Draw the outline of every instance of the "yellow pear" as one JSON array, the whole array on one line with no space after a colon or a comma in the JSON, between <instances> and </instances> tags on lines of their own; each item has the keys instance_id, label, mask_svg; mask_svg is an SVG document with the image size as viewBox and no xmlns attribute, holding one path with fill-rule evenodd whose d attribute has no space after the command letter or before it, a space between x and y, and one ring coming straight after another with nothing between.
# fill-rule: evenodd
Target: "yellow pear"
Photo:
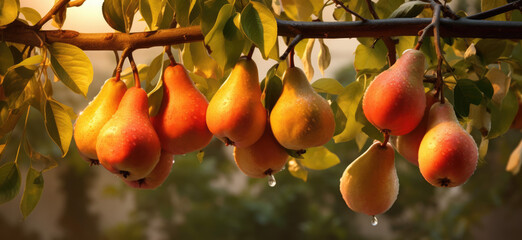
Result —
<instances>
[{"instance_id":1,"label":"yellow pear","mask_svg":"<svg viewBox=\"0 0 522 240\"><path fill-rule=\"evenodd\" d=\"M323 145L327 143L333 136L335 128L335 122L333 113L327 101L314 91L302 70L296 67L289 67L283 75L283 89L281 94L270 114L270 121L273 133L278 142L284 147L288 149L299 150Z\"/></svg>"},{"instance_id":2,"label":"yellow pear","mask_svg":"<svg viewBox=\"0 0 522 240\"><path fill-rule=\"evenodd\" d=\"M383 213L391 207L397 198L399 189L399 183L394 161L394 151L390 143L383 147L380 142L374 142L367 151L360 156L349 165L344 172L340 180L340 191L342 196L349 208L356 212L367 214L372 216Z\"/></svg>"},{"instance_id":3,"label":"yellow pear","mask_svg":"<svg viewBox=\"0 0 522 240\"><path fill-rule=\"evenodd\" d=\"M147 177L159 161L161 152L161 148L159 139L149 119L148 110L148 100L146 92L142 89L138 87L133 87L128 89L121 101L119 106L116 112L100 131L96 145L99 160L101 165L111 172L119 175L129 181L138 180Z\"/></svg>"},{"instance_id":4,"label":"yellow pear","mask_svg":"<svg viewBox=\"0 0 522 240\"><path fill-rule=\"evenodd\" d=\"M428 119L428 127L419 147L418 161L420 172L427 181L434 186L441 187L453 187L458 186L466 182L476 169L478 158L478 148L472 136L462 128L457 119L452 106L449 102L442 103L438 102L431 107Z\"/></svg>"},{"instance_id":5,"label":"yellow pear","mask_svg":"<svg viewBox=\"0 0 522 240\"><path fill-rule=\"evenodd\" d=\"M74 138L79 151L83 155L89 159L94 163L97 163L97 158L96 143L99 132L116 111L123 96L127 89L125 83L115 78L111 78L106 81L97 95L79 115L74 126Z\"/></svg>"},{"instance_id":6,"label":"yellow pear","mask_svg":"<svg viewBox=\"0 0 522 240\"><path fill-rule=\"evenodd\" d=\"M285 150L277 141L274 137L269 124L267 122L264 133L258 141L252 145L244 148L236 147L234 149L234 159L239 169L249 177L260 178L266 177L280 171L286 163L288 156Z\"/></svg>"},{"instance_id":7,"label":"yellow pear","mask_svg":"<svg viewBox=\"0 0 522 240\"><path fill-rule=\"evenodd\" d=\"M206 120L208 128L214 135L227 144L231 144L238 147L248 147L257 141L263 133L265 128L267 113L261 102L261 92L259 82L257 66L253 60L248 58L241 58L236 64L228 78L218 90L209 103L206 114Z\"/></svg>"}]
</instances>

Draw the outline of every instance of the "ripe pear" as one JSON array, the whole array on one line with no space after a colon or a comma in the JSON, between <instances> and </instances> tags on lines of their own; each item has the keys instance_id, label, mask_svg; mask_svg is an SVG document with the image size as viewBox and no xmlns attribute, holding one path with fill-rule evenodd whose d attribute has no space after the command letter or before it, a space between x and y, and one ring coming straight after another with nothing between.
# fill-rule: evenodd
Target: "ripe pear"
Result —
<instances>
[{"instance_id":1,"label":"ripe pear","mask_svg":"<svg viewBox=\"0 0 522 240\"><path fill-rule=\"evenodd\" d=\"M281 94L270 114L270 121L273 133L278 142L284 147L289 149L298 150L319 146L326 144L333 136L335 128L335 122L333 113L327 101L314 91L302 70L296 67L290 67L285 72L283 76L283 89Z\"/></svg>"},{"instance_id":2,"label":"ripe pear","mask_svg":"<svg viewBox=\"0 0 522 240\"><path fill-rule=\"evenodd\" d=\"M451 104L447 102L443 104L437 102L431 107L429 115L427 131L421 142L419 149L418 163L420 171L424 178L431 184L438 187L452 187L460 185L467 181L476 169L478 157L478 149L476 144L471 135L462 128L457 119Z\"/></svg>"},{"instance_id":3,"label":"ripe pear","mask_svg":"<svg viewBox=\"0 0 522 240\"><path fill-rule=\"evenodd\" d=\"M381 143L376 141L370 146L368 150L351 163L344 172L340 180L340 191L342 196L349 208L356 212L364 213L372 216L386 212L393 204L397 198L399 189L399 183L394 161L394 151L390 143L387 143L386 146L381 146Z\"/></svg>"},{"instance_id":4,"label":"ripe pear","mask_svg":"<svg viewBox=\"0 0 522 240\"><path fill-rule=\"evenodd\" d=\"M148 101L146 92L142 89L138 87L130 87L123 97L116 112L100 131L96 145L99 160L102 165L112 173L119 174L126 179L130 181L141 179L147 176L154 168L159 161L161 150L159 139L149 119L148 110Z\"/></svg>"},{"instance_id":5,"label":"ripe pear","mask_svg":"<svg viewBox=\"0 0 522 240\"><path fill-rule=\"evenodd\" d=\"M150 119L157 133L160 140L162 149L172 154L183 154L198 150L208 145L212 137L212 133L208 129L206 122L206 114L208 102L204 95L200 93L189 76L185 68L181 64L167 67L164 72L164 87L162 104L157 115Z\"/></svg>"},{"instance_id":6,"label":"ripe pear","mask_svg":"<svg viewBox=\"0 0 522 240\"><path fill-rule=\"evenodd\" d=\"M412 131L422 119L424 111L426 105L426 101L423 84L423 80L425 60L423 53L417 50L410 49L405 52L397 61L393 66L379 74L370 84L364 94L362 105L363 111L368 121L381 130L389 130L391 135L397 136L406 134Z\"/></svg>"},{"instance_id":7,"label":"ripe pear","mask_svg":"<svg viewBox=\"0 0 522 240\"><path fill-rule=\"evenodd\" d=\"M262 178L280 171L286 163L288 156L285 150L277 141L274 137L269 123L267 123L263 134L258 141L250 146L244 148L236 147L234 149L234 159L239 169L249 177L258 178Z\"/></svg>"},{"instance_id":8,"label":"ripe pear","mask_svg":"<svg viewBox=\"0 0 522 240\"><path fill-rule=\"evenodd\" d=\"M397 137L397 140L394 145L399 154L400 154L408 161L417 166L418 166L418 157L419 147L422 140L427 130L429 112L431 107L437 100L434 95L434 91L429 91L431 92L426 93L426 105L423 117L422 119L415 129L410 132L410 133Z\"/></svg>"},{"instance_id":9,"label":"ripe pear","mask_svg":"<svg viewBox=\"0 0 522 240\"><path fill-rule=\"evenodd\" d=\"M125 83L115 78L111 78L106 81L97 95L79 115L74 126L74 138L78 149L83 156L94 162L97 162L97 158L96 143L99 132L116 111L123 96L127 89Z\"/></svg>"},{"instance_id":10,"label":"ripe pear","mask_svg":"<svg viewBox=\"0 0 522 240\"><path fill-rule=\"evenodd\" d=\"M209 130L217 137L228 145L231 144L238 147L248 147L257 141L263 133L265 128L267 113L261 102L261 92L259 82L257 66L253 60L248 58L241 58L234 67L229 77L217 91L211 100L207 109L206 120Z\"/></svg>"},{"instance_id":11,"label":"ripe pear","mask_svg":"<svg viewBox=\"0 0 522 240\"><path fill-rule=\"evenodd\" d=\"M123 180L126 184L134 188L149 189L154 189L160 186L166 180L170 173L173 163L174 155L169 153L165 151L162 151L159 161L151 172L144 178L137 180L133 181Z\"/></svg>"}]
</instances>

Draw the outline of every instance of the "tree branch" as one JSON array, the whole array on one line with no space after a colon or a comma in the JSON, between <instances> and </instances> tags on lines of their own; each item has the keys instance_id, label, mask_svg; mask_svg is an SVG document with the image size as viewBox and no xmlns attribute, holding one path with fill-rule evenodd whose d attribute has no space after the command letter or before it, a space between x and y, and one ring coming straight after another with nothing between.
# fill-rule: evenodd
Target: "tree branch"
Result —
<instances>
[{"instance_id":1,"label":"tree branch","mask_svg":"<svg viewBox=\"0 0 522 240\"><path fill-rule=\"evenodd\" d=\"M55 14L61 9L65 7L71 1L69 0L61 0L55 4L47 14L43 17L33 26L35 30L40 30L44 24L50 20L54 14Z\"/></svg>"},{"instance_id":2,"label":"tree branch","mask_svg":"<svg viewBox=\"0 0 522 240\"><path fill-rule=\"evenodd\" d=\"M20 43L32 46L40 46L40 38L47 44L58 42L72 44L84 50L122 50L129 47L134 49L147 48L157 46L172 45L189 42L202 41L204 37L199 26L161 30L149 32L123 33L81 33L69 30L34 31L30 26L22 25L18 21L0 30L0 38L9 42ZM303 38L342 38L373 37L377 38L397 36L417 36L419 31L428 25L432 19L428 18L396 18L392 19L370 20L364 22L306 22L277 20L278 36L294 37L301 34ZM440 33L442 37L488 38L507 39L522 39L522 22L490 21L461 18L457 20L440 19Z\"/></svg>"},{"instance_id":3,"label":"tree branch","mask_svg":"<svg viewBox=\"0 0 522 240\"><path fill-rule=\"evenodd\" d=\"M469 19L473 19L477 20L484 19L498 15L515 9L520 9L522 6L522 0L518 0L499 7L475 14L467 17Z\"/></svg>"},{"instance_id":4,"label":"tree branch","mask_svg":"<svg viewBox=\"0 0 522 240\"><path fill-rule=\"evenodd\" d=\"M368 20L357 13L351 10L347 7L341 2L338 0L333 0L333 2L337 5L338 5L344 9L345 11L355 16L360 19L360 20L364 22Z\"/></svg>"},{"instance_id":5,"label":"tree branch","mask_svg":"<svg viewBox=\"0 0 522 240\"><path fill-rule=\"evenodd\" d=\"M383 37L382 39L388 51L387 55L388 59L389 66L391 66L395 63L396 59L396 55L395 42L390 38L392 37ZM379 19L379 18L373 6L373 4L371 0L366 0L369 10L375 20Z\"/></svg>"}]
</instances>

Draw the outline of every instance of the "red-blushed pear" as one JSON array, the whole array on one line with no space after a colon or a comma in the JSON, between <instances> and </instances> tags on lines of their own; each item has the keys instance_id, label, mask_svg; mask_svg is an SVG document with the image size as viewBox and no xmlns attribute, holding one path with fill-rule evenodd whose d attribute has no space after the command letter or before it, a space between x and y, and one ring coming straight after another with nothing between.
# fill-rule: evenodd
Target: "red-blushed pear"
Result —
<instances>
[{"instance_id":1,"label":"red-blushed pear","mask_svg":"<svg viewBox=\"0 0 522 240\"><path fill-rule=\"evenodd\" d=\"M148 100L146 92L142 89L138 87L133 87L128 89L122 99L116 112L100 131L96 145L99 160L102 165L111 172L117 174L130 181L144 178L151 172L159 161L161 150L159 139L149 119L148 110Z\"/></svg>"},{"instance_id":2,"label":"red-blushed pear","mask_svg":"<svg viewBox=\"0 0 522 240\"><path fill-rule=\"evenodd\" d=\"M373 216L386 212L393 204L397 199L399 188L399 183L394 161L395 151L389 142L383 147L380 142L375 141L368 149L368 150L351 163L344 172L340 180L340 191L342 196L349 208L356 212L362 213Z\"/></svg>"},{"instance_id":3,"label":"red-blushed pear","mask_svg":"<svg viewBox=\"0 0 522 240\"><path fill-rule=\"evenodd\" d=\"M466 182L474 172L476 168L478 159L478 148L472 136L462 128L457 119L451 103L444 103L436 102L430 109L428 124L428 129L421 142L419 149L418 161L420 172L427 181L434 186L441 187L453 187L458 186Z\"/></svg>"},{"instance_id":4,"label":"red-blushed pear","mask_svg":"<svg viewBox=\"0 0 522 240\"><path fill-rule=\"evenodd\" d=\"M96 143L99 132L116 111L123 96L127 89L125 83L115 78L111 78L106 81L97 95L79 115L74 125L74 138L79 152L88 160L95 164L98 162L97 159Z\"/></svg>"},{"instance_id":5,"label":"red-blushed pear","mask_svg":"<svg viewBox=\"0 0 522 240\"><path fill-rule=\"evenodd\" d=\"M257 67L254 61L248 58L241 58L235 65L229 77L218 90L210 101L207 111L206 118L207 125L210 131L218 138L228 145L231 144L238 147L247 147L253 144L260 138L264 131L266 122L266 111L261 102L261 91L260 87Z\"/></svg>"},{"instance_id":6,"label":"red-blushed pear","mask_svg":"<svg viewBox=\"0 0 522 240\"><path fill-rule=\"evenodd\" d=\"M204 95L200 93L189 76L185 68L179 64L167 67L164 72L164 87L162 104L156 116L151 117L151 121L157 133L160 140L162 149L172 154L183 154L199 150L206 146L212 138L212 134L208 129L206 122L206 114L208 102Z\"/></svg>"},{"instance_id":7,"label":"red-blushed pear","mask_svg":"<svg viewBox=\"0 0 522 240\"><path fill-rule=\"evenodd\" d=\"M421 51L411 49L406 51L396 62L393 66L379 74L370 84L364 94L362 105L363 111L368 121L381 130L389 130L389 134L398 136L406 134L412 131L418 124L421 120L425 109L426 101L423 84L425 57Z\"/></svg>"},{"instance_id":8,"label":"red-blushed pear","mask_svg":"<svg viewBox=\"0 0 522 240\"><path fill-rule=\"evenodd\" d=\"M301 150L312 147L321 146L327 143L333 136L335 129L335 122L333 113L327 101L314 91L302 69L295 67L290 67L285 72L283 76L283 89L281 94L270 114L270 121L273 133L278 142L285 148L296 150Z\"/></svg>"},{"instance_id":9,"label":"red-blushed pear","mask_svg":"<svg viewBox=\"0 0 522 240\"><path fill-rule=\"evenodd\" d=\"M407 134L403 135L397 137L397 140L394 145L399 154L400 154L407 160L418 167L418 157L419 147L422 140L426 132L428 123L428 117L431 106L437 101L433 91L426 93L426 106L423 117L421 121L414 130Z\"/></svg>"},{"instance_id":10,"label":"red-blushed pear","mask_svg":"<svg viewBox=\"0 0 522 240\"><path fill-rule=\"evenodd\" d=\"M280 171L286 163L288 156L285 150L277 141L274 137L271 129L269 123L267 123L263 134L260 139L250 146L244 148L236 147L234 149L234 159L239 169L249 177L258 178L266 177L274 174Z\"/></svg>"},{"instance_id":11,"label":"red-blushed pear","mask_svg":"<svg viewBox=\"0 0 522 240\"><path fill-rule=\"evenodd\" d=\"M159 161L151 172L145 177L141 179L133 181L123 180L126 184L134 188L147 189L154 189L160 186L166 180L170 173L172 168L174 155L169 153L165 151L162 151Z\"/></svg>"}]
</instances>

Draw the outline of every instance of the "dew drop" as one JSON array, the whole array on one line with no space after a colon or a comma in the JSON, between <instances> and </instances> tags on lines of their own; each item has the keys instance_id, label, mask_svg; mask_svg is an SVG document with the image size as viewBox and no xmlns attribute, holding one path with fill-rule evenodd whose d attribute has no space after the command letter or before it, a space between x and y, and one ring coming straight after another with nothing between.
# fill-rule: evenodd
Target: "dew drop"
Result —
<instances>
[{"instance_id":1,"label":"dew drop","mask_svg":"<svg viewBox=\"0 0 522 240\"><path fill-rule=\"evenodd\" d=\"M371 223L372 226L377 226L378 224L378 220L376 216L372 216Z\"/></svg>"},{"instance_id":2,"label":"dew drop","mask_svg":"<svg viewBox=\"0 0 522 240\"><path fill-rule=\"evenodd\" d=\"M269 175L268 176L268 184L271 188L272 187L276 186L276 181L275 177L271 174Z\"/></svg>"}]
</instances>

